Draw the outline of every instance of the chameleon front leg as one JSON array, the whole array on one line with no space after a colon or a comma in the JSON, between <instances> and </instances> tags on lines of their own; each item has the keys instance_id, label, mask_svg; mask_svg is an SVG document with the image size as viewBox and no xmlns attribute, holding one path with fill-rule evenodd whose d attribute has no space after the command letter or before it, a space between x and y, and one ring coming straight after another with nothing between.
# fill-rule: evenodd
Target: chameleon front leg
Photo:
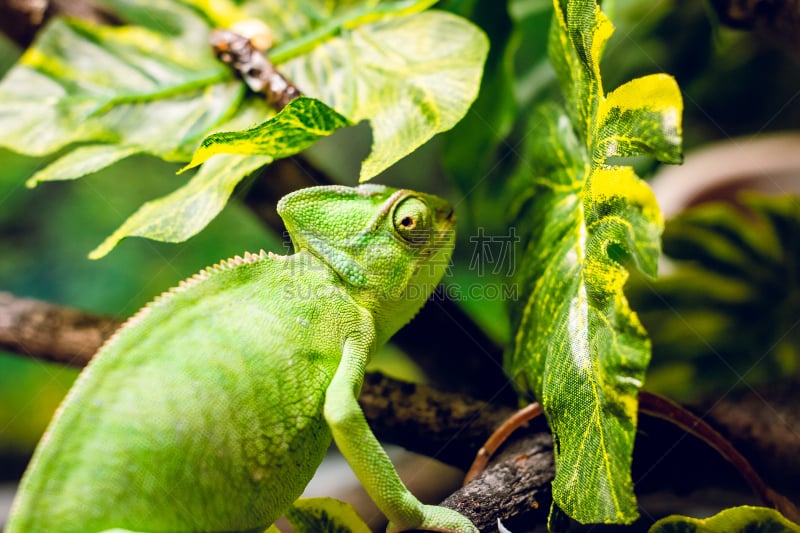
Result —
<instances>
[{"instance_id":1,"label":"chameleon front leg","mask_svg":"<svg viewBox=\"0 0 800 533\"><path fill-rule=\"evenodd\" d=\"M341 361L326 393L324 408L324 416L331 429L336 444L371 498L390 521L388 531L399 531L418 529L454 533L478 533L478 529L466 517L455 511L441 507L423 504L411 494L400 479L386 453L372 432L356 399L362 387L366 363L369 355L370 344L349 339L345 344Z\"/></svg>"}]
</instances>

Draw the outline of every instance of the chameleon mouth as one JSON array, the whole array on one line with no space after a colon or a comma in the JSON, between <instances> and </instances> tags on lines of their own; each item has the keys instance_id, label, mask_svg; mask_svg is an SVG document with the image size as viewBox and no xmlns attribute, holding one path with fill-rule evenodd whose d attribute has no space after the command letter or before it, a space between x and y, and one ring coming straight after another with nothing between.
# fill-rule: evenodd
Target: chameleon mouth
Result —
<instances>
[{"instance_id":1,"label":"chameleon mouth","mask_svg":"<svg viewBox=\"0 0 800 533\"><path fill-rule=\"evenodd\" d=\"M449 211L438 226L435 239L439 243L444 243L450 239L454 239L453 234L455 230L456 222L456 217L453 209L451 207Z\"/></svg>"},{"instance_id":2,"label":"chameleon mouth","mask_svg":"<svg viewBox=\"0 0 800 533\"><path fill-rule=\"evenodd\" d=\"M444 231L452 231L456 224L457 217L456 217L454 209L451 207L446 215L443 220L442 229Z\"/></svg>"}]
</instances>

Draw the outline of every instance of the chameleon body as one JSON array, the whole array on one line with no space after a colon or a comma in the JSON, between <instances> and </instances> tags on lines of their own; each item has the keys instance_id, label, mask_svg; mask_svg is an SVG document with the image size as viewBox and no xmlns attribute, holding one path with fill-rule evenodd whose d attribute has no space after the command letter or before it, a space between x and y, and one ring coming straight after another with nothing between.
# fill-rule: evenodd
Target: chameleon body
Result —
<instances>
[{"instance_id":1,"label":"chameleon body","mask_svg":"<svg viewBox=\"0 0 800 533\"><path fill-rule=\"evenodd\" d=\"M478 531L464 516L444 508L422 505L403 485L356 403L366 364L373 352L418 311L442 276L452 251L454 218L449 204L435 196L371 185L352 188L337 186L302 189L283 198L278 207L295 247L294 255L246 254L203 271L158 298L127 322L101 349L76 382L41 441L20 486L5 533L87 533L109 531L163 532L202 531L262 531L276 520L301 493L321 461L332 437L370 495L390 520L390 529L424 528L441 531Z\"/></svg>"}]
</instances>

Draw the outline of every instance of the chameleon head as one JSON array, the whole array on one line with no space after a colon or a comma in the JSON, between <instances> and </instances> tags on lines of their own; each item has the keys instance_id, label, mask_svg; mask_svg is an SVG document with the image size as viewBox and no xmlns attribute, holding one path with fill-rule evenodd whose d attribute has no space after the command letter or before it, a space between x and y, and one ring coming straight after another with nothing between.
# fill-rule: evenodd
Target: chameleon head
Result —
<instances>
[{"instance_id":1,"label":"chameleon head","mask_svg":"<svg viewBox=\"0 0 800 533\"><path fill-rule=\"evenodd\" d=\"M307 250L329 265L348 287L348 292L377 319L379 343L386 340L413 317L434 290L447 269L454 245L455 216L451 207L446 201L435 196L404 189L400 190L369 184L353 188L341 186L314 187L300 190L282 198L277 210L285 222L296 251Z\"/></svg>"}]
</instances>

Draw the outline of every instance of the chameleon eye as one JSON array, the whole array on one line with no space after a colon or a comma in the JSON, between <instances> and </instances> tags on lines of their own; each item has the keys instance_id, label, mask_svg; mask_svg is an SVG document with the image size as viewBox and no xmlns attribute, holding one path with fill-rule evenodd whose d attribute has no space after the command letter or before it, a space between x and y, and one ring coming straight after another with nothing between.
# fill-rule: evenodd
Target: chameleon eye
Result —
<instances>
[{"instance_id":1,"label":"chameleon eye","mask_svg":"<svg viewBox=\"0 0 800 533\"><path fill-rule=\"evenodd\" d=\"M418 198L414 197L407 197L400 202L396 207L393 214L393 223L395 230L404 240L414 243L420 243L425 241L429 238L431 224L429 209L426 203Z\"/></svg>"}]
</instances>

